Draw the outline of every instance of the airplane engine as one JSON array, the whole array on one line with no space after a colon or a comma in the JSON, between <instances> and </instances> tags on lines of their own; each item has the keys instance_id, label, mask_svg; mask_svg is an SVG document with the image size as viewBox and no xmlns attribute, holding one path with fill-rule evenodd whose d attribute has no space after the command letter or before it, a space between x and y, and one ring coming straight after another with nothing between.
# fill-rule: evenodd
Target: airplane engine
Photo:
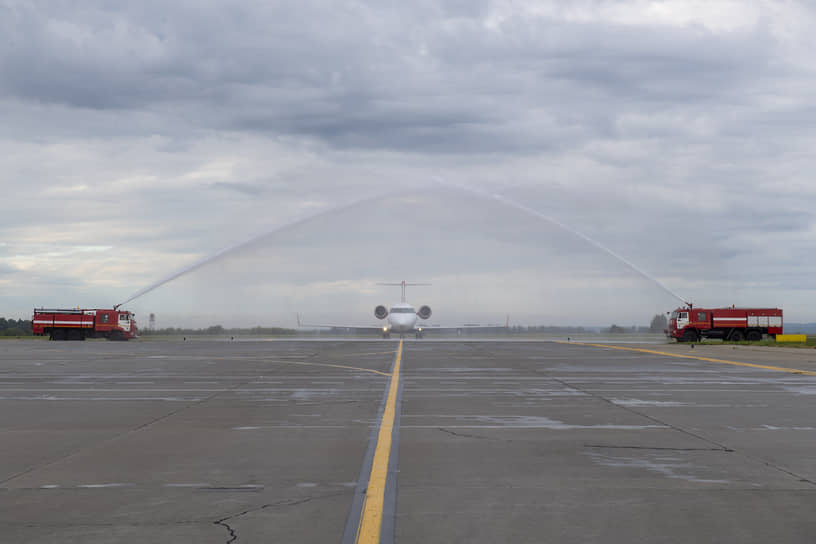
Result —
<instances>
[{"instance_id":1,"label":"airplane engine","mask_svg":"<svg viewBox=\"0 0 816 544\"><path fill-rule=\"evenodd\" d=\"M388 311L386 307L382 305L377 305L374 311L374 314L377 319L383 319L387 317L388 313Z\"/></svg>"},{"instance_id":2,"label":"airplane engine","mask_svg":"<svg viewBox=\"0 0 816 544\"><path fill-rule=\"evenodd\" d=\"M417 312L417 314L421 319L425 320L430 318L432 314L431 308L426 305L422 305Z\"/></svg>"}]
</instances>

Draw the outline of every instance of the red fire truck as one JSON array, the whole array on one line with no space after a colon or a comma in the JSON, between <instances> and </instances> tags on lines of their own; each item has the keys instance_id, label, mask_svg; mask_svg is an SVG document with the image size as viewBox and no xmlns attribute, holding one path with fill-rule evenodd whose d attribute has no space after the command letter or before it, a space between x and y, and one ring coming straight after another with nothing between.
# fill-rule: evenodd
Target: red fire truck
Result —
<instances>
[{"instance_id":1,"label":"red fire truck","mask_svg":"<svg viewBox=\"0 0 816 544\"><path fill-rule=\"evenodd\" d=\"M665 334L671 338L675 338L680 342L688 342L697 341L703 338L720 338L731 341L740 341L745 339L751 341L761 340L764 335L774 336L783 332L783 310L774 308L725 308L711 309L697 308L691 306L679 308L671 313L669 321L669 327Z\"/></svg>"},{"instance_id":2,"label":"red fire truck","mask_svg":"<svg viewBox=\"0 0 816 544\"><path fill-rule=\"evenodd\" d=\"M111 340L126 340L136 337L138 331L135 319L135 315L128 311L101 309L35 309L32 321L32 331L34 335L49 335L49 340L83 340L87 338L102 337Z\"/></svg>"}]
</instances>

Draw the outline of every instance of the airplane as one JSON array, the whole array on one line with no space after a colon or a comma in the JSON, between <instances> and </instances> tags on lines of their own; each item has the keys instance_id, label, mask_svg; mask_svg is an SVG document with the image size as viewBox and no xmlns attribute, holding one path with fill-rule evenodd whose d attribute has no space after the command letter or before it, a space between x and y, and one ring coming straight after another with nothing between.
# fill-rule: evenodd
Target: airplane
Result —
<instances>
[{"instance_id":1,"label":"airplane","mask_svg":"<svg viewBox=\"0 0 816 544\"><path fill-rule=\"evenodd\" d=\"M389 286L401 286L401 301L392 305L390 309L383 305L375 306L374 315L377 319L386 320L385 324L378 327L367 325L362 326L346 325L306 324L301 322L298 313L298 327L341 328L367 329L380 331L383 338L390 338L392 333L398 333L402 339L407 334L415 334L417 339L423 338L428 327L424 327L418 323L418 319L425 320L430 318L433 313L429 305L421 305L418 310L406 301L406 286L426 286L432 284L426 283L409 283L404 280L398 283L380 283L376 285ZM467 324L460 327L433 327L434 331L445 330L456 330L459 335L462 329L487 328L495 328L496 325L481 326L474 324ZM509 315L504 327L509 328Z\"/></svg>"},{"instance_id":2,"label":"airplane","mask_svg":"<svg viewBox=\"0 0 816 544\"><path fill-rule=\"evenodd\" d=\"M401 290L402 294L400 303L394 304L389 311L382 304L375 307L374 313L375 317L382 320L387 318L387 324L382 327L383 337L388 339L392 331L400 334L401 339L405 333L415 332L417 338L423 338L423 331L421 326L417 327L417 322L418 318L425 320L429 319L433 313L429 305L421 305L418 311L412 306L406 302L406 286L414 286L431 285L426 283L408 283L404 280L399 283L380 283L377 285L396 286L401 286Z\"/></svg>"}]
</instances>

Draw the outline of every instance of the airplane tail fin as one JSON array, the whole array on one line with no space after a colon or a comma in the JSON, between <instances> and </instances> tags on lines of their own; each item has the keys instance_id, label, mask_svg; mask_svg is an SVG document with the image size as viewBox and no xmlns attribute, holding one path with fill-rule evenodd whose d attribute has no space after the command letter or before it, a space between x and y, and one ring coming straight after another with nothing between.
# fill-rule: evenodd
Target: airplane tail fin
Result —
<instances>
[{"instance_id":1,"label":"airplane tail fin","mask_svg":"<svg viewBox=\"0 0 816 544\"><path fill-rule=\"evenodd\" d=\"M404 280L400 282L378 282L377 285L386 286L400 286L402 289L402 294L401 301L406 303L406 286L428 286L432 285L431 283L419 282L407 282Z\"/></svg>"},{"instance_id":2,"label":"airplane tail fin","mask_svg":"<svg viewBox=\"0 0 816 544\"><path fill-rule=\"evenodd\" d=\"M298 313L296 313L297 321L297 327L300 328L301 328L301 323L300 314Z\"/></svg>"},{"instance_id":3,"label":"airplane tail fin","mask_svg":"<svg viewBox=\"0 0 816 544\"><path fill-rule=\"evenodd\" d=\"M429 286L433 284L425 282L408 282L402 281L404 282L378 282L377 285L386 286L403 286L401 285L410 286Z\"/></svg>"}]
</instances>

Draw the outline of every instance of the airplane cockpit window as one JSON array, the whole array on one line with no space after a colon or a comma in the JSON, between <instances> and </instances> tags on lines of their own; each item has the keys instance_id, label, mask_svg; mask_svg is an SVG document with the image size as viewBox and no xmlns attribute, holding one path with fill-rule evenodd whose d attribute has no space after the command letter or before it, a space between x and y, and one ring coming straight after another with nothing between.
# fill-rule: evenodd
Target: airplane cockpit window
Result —
<instances>
[{"instance_id":1,"label":"airplane cockpit window","mask_svg":"<svg viewBox=\"0 0 816 544\"><path fill-rule=\"evenodd\" d=\"M399 307L397 308L392 308L389 313L415 313L415 310L412 308Z\"/></svg>"}]
</instances>

